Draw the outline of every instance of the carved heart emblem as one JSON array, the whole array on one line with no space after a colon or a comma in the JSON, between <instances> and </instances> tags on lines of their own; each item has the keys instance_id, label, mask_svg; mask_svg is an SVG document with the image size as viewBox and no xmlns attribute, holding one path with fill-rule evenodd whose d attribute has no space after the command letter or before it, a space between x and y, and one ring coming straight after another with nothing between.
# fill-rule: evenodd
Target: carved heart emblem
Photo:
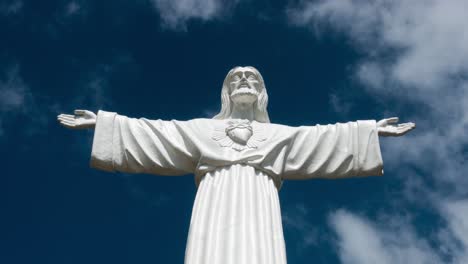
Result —
<instances>
[{"instance_id":1,"label":"carved heart emblem","mask_svg":"<svg viewBox=\"0 0 468 264\"><path fill-rule=\"evenodd\" d=\"M248 141L252 136L253 135L253 131L249 121L247 120L236 121L229 122L229 126L226 129L226 133L232 141L242 145L246 145Z\"/></svg>"}]
</instances>

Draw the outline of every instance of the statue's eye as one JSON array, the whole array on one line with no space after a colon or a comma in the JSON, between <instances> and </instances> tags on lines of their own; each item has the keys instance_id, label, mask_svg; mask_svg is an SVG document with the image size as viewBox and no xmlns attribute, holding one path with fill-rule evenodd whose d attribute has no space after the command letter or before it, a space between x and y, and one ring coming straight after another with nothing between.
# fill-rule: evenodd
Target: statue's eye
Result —
<instances>
[{"instance_id":1,"label":"statue's eye","mask_svg":"<svg viewBox=\"0 0 468 264\"><path fill-rule=\"evenodd\" d=\"M234 75L233 80L235 81L239 81L240 80L240 76L238 75Z\"/></svg>"},{"instance_id":2,"label":"statue's eye","mask_svg":"<svg viewBox=\"0 0 468 264\"><path fill-rule=\"evenodd\" d=\"M254 75L250 75L249 77L248 75L248 80L256 80L256 77Z\"/></svg>"}]
</instances>

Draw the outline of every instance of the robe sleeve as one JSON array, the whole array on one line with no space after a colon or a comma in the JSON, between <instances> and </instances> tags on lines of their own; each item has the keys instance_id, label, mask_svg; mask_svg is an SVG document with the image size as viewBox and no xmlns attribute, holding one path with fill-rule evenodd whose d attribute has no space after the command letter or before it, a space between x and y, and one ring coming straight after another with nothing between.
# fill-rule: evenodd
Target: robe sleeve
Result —
<instances>
[{"instance_id":1,"label":"robe sleeve","mask_svg":"<svg viewBox=\"0 0 468 264\"><path fill-rule=\"evenodd\" d=\"M129 173L144 173L162 175L181 175L193 173L200 155L195 145L192 141L189 135L188 121L167 121L129 118L112 112L98 111L97 120L93 141L90 165L94 168L112 172L117 171Z\"/></svg>"},{"instance_id":2,"label":"robe sleeve","mask_svg":"<svg viewBox=\"0 0 468 264\"><path fill-rule=\"evenodd\" d=\"M383 166L376 123L373 119L366 121L361 121L344 123L340 123L333 125L320 125L309 127L300 127L294 132L292 141L285 156L285 160L283 174L284 179L332 178L340 178L358 176L362 176L383 175Z\"/></svg>"}]
</instances>

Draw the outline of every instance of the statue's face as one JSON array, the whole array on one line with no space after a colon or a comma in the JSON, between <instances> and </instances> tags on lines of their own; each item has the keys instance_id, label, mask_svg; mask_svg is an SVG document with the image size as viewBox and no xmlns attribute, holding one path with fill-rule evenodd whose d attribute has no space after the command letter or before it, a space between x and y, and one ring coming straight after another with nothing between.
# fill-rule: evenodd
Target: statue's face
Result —
<instances>
[{"instance_id":1,"label":"statue's face","mask_svg":"<svg viewBox=\"0 0 468 264\"><path fill-rule=\"evenodd\" d=\"M255 72L251 69L244 67L240 67L233 72L230 79L230 97L232 101L236 104L253 104L257 99L259 95L261 87L261 84Z\"/></svg>"}]
</instances>

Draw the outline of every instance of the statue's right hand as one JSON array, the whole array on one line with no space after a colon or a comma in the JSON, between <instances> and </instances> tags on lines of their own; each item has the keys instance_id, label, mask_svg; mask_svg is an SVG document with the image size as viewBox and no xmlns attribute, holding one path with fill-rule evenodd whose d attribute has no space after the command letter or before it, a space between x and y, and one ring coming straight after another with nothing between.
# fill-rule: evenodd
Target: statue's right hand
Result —
<instances>
[{"instance_id":1,"label":"statue's right hand","mask_svg":"<svg viewBox=\"0 0 468 264\"><path fill-rule=\"evenodd\" d=\"M61 114L57 116L57 120L61 123L60 124L68 128L73 129L83 129L94 128L96 124L97 115L92 112L87 110L75 110L73 115L65 114Z\"/></svg>"}]
</instances>

